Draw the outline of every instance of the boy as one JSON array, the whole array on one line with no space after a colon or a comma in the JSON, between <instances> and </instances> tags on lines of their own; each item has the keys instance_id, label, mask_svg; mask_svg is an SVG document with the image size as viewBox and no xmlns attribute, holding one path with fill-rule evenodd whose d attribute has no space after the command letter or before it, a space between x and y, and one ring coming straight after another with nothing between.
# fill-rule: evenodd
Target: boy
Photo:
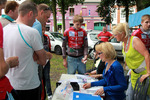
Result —
<instances>
[{"instance_id":1,"label":"boy","mask_svg":"<svg viewBox=\"0 0 150 100\"><path fill-rule=\"evenodd\" d=\"M79 74L84 74L86 71L86 65L85 65L87 58L88 51L87 34L85 30L81 28L81 26L83 22L83 17L79 15L75 15L73 21L73 25L74 23L73 27L71 27L64 32L64 37L62 45L63 49L63 63L64 67L68 68L67 70L68 74L75 74L77 69ZM67 61L66 60L66 49L68 54ZM65 47L68 45L68 48Z\"/></svg>"}]
</instances>

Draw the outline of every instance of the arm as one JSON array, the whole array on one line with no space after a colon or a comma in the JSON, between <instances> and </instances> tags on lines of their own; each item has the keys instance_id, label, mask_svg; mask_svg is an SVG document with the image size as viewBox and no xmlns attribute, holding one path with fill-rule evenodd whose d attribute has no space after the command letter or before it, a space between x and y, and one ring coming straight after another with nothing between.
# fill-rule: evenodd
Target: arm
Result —
<instances>
[{"instance_id":1,"label":"arm","mask_svg":"<svg viewBox=\"0 0 150 100\"><path fill-rule=\"evenodd\" d=\"M19 62L18 57L10 57L6 59L6 62L4 59L3 50L4 49L0 48L0 56L1 54L0 59L0 78L1 78L8 72L9 68L14 68L12 67L18 66Z\"/></svg>"},{"instance_id":2,"label":"arm","mask_svg":"<svg viewBox=\"0 0 150 100\"><path fill-rule=\"evenodd\" d=\"M133 48L139 52L140 54L144 56L146 64L147 73L141 76L143 77L140 78L140 82L143 82L144 79L150 76L150 58L149 53L142 41L138 38L135 38L133 41Z\"/></svg>"},{"instance_id":3,"label":"arm","mask_svg":"<svg viewBox=\"0 0 150 100\"><path fill-rule=\"evenodd\" d=\"M42 50L35 51L35 52L37 56L37 60L36 60L38 64L43 65L47 64L46 63L46 53L44 49L40 49Z\"/></svg>"},{"instance_id":4,"label":"arm","mask_svg":"<svg viewBox=\"0 0 150 100\"><path fill-rule=\"evenodd\" d=\"M68 41L67 32L64 32L64 34L62 46L62 50L63 60L63 64L66 69L67 67L66 52L67 48L66 46Z\"/></svg>"},{"instance_id":5,"label":"arm","mask_svg":"<svg viewBox=\"0 0 150 100\"><path fill-rule=\"evenodd\" d=\"M100 40L99 35L98 33L97 38L100 42L101 38Z\"/></svg>"},{"instance_id":6,"label":"arm","mask_svg":"<svg viewBox=\"0 0 150 100\"><path fill-rule=\"evenodd\" d=\"M84 60L85 62L87 60L88 50L88 44L87 37L87 33L85 33L84 42L84 57L82 61L84 64Z\"/></svg>"}]
</instances>

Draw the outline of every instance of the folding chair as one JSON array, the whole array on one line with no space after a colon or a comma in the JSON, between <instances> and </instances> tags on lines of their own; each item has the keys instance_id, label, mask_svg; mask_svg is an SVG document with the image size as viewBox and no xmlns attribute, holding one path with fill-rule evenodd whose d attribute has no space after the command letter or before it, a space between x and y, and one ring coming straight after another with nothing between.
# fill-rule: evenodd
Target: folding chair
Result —
<instances>
[{"instance_id":1,"label":"folding chair","mask_svg":"<svg viewBox=\"0 0 150 100\"><path fill-rule=\"evenodd\" d=\"M150 78L148 76L141 84L140 79L142 77L139 77L136 82L136 83L133 94L133 100L146 100L147 90L148 92L149 82Z\"/></svg>"}]
</instances>

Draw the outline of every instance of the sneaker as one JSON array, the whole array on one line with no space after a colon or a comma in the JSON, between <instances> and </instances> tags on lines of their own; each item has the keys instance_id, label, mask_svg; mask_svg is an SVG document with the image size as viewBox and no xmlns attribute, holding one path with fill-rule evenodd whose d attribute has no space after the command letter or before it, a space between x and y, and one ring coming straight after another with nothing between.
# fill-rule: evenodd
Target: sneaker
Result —
<instances>
[{"instance_id":1,"label":"sneaker","mask_svg":"<svg viewBox=\"0 0 150 100\"><path fill-rule=\"evenodd\" d=\"M52 95L50 95L49 97L48 95L48 100L52 100Z\"/></svg>"}]
</instances>

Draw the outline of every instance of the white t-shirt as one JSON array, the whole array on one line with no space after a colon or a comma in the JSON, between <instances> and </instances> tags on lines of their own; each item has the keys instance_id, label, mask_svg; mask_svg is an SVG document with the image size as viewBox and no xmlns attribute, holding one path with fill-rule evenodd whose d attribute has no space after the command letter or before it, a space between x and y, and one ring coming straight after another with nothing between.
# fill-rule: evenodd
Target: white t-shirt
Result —
<instances>
[{"instance_id":1,"label":"white t-shirt","mask_svg":"<svg viewBox=\"0 0 150 100\"><path fill-rule=\"evenodd\" d=\"M43 45L42 42L41 37L37 30L33 28L23 24L19 24L20 29L23 36L25 40L32 48L29 47L24 41L21 36L19 32L18 27L16 23L11 23L6 26L3 31L4 31L4 52L5 59L12 56L18 56L19 58L19 66L18 66L14 68L9 69L9 70L6 76L9 78L10 82L14 89L19 90L26 90L33 89L37 88L40 84L39 78L38 75L38 65L33 59L33 55L34 51L37 51L43 49Z\"/></svg>"}]
</instances>

